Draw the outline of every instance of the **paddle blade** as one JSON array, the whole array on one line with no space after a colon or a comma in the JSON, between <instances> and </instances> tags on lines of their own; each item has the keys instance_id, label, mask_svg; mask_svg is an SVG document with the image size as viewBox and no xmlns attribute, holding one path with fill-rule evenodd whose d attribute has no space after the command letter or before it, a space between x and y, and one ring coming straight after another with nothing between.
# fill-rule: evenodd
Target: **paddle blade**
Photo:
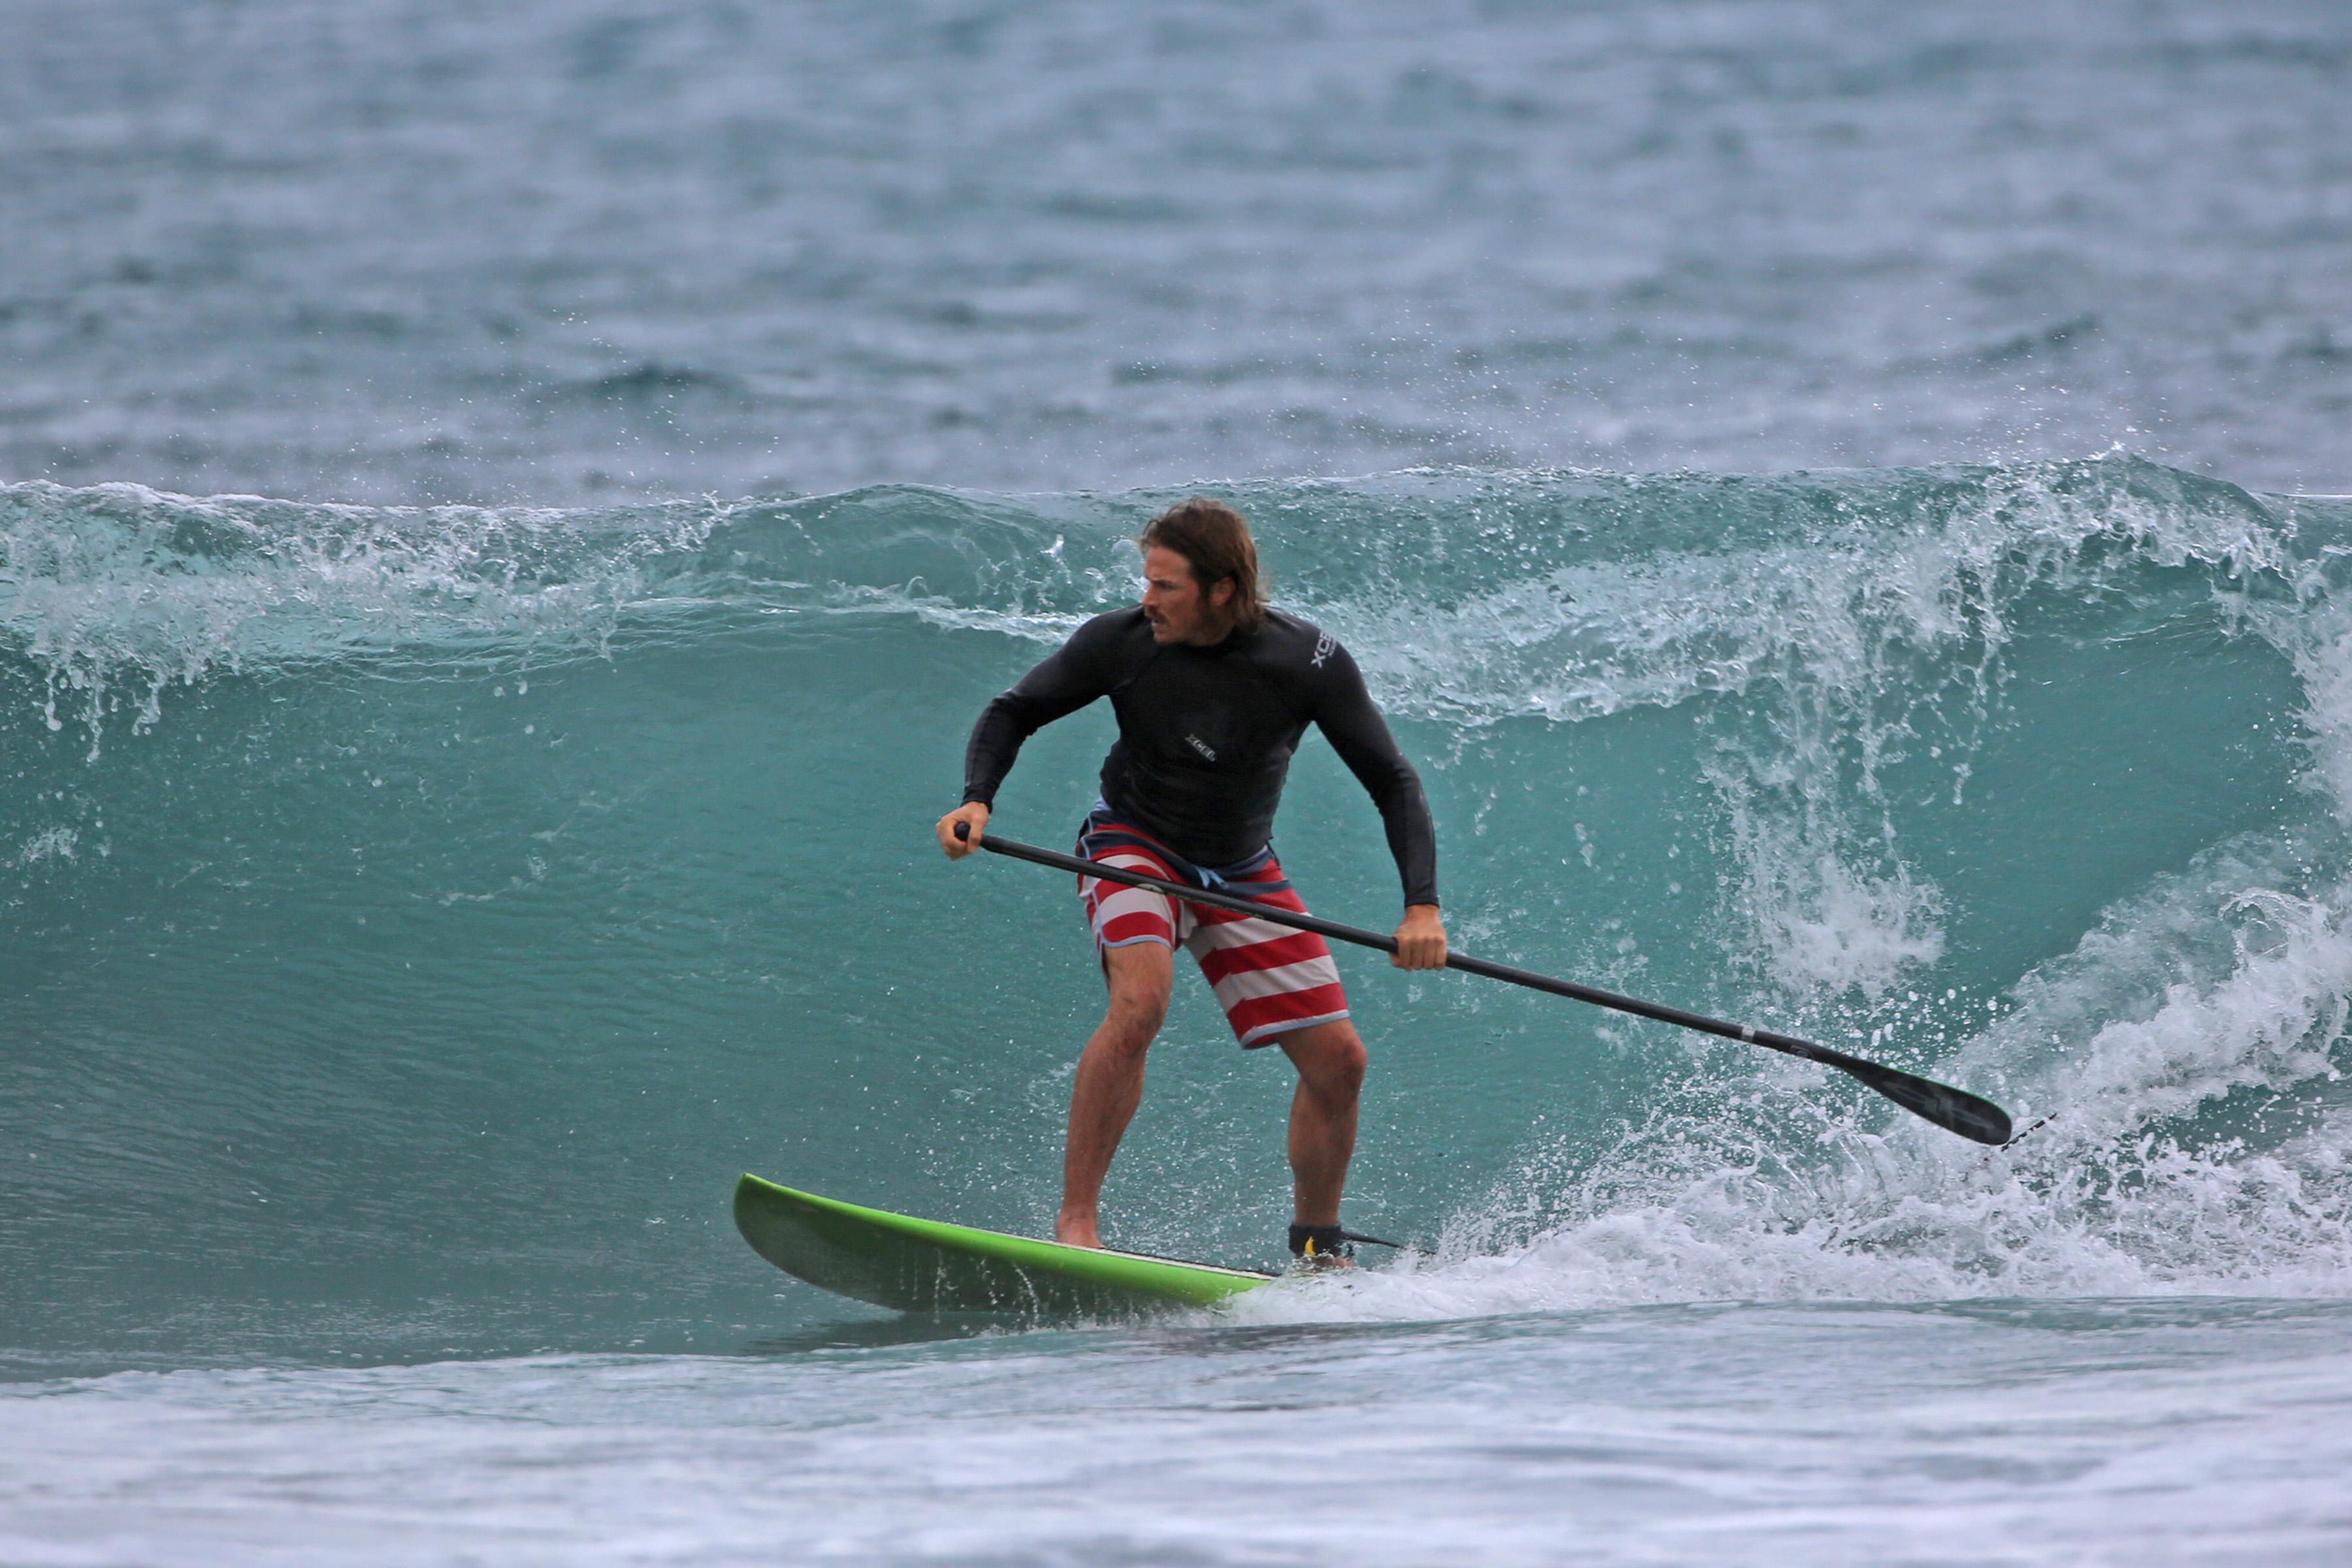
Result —
<instances>
[{"instance_id":1,"label":"paddle blade","mask_svg":"<svg viewBox=\"0 0 2352 1568\"><path fill-rule=\"evenodd\" d=\"M1882 1095L1927 1121L1977 1142L1999 1146L2011 1138L2011 1121L2007 1111L1977 1095L1878 1064L1854 1058L1835 1064Z\"/></svg>"}]
</instances>

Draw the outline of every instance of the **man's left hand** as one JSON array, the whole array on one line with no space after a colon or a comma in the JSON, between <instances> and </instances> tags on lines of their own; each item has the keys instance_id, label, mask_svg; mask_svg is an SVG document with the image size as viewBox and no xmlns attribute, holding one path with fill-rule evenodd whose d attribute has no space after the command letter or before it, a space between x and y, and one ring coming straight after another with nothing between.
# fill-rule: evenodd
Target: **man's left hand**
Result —
<instances>
[{"instance_id":1,"label":"man's left hand","mask_svg":"<svg viewBox=\"0 0 2352 1568\"><path fill-rule=\"evenodd\" d=\"M1391 959L1393 966L1410 970L1444 968L1447 952L1446 936L1436 905L1412 905L1408 907L1394 937L1398 947Z\"/></svg>"}]
</instances>

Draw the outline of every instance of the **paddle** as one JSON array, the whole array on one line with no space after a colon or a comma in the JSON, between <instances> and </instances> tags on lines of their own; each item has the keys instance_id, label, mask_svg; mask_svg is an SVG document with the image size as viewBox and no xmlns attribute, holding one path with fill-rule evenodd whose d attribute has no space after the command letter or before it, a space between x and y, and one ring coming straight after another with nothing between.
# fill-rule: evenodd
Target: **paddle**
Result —
<instances>
[{"instance_id":1,"label":"paddle","mask_svg":"<svg viewBox=\"0 0 2352 1568\"><path fill-rule=\"evenodd\" d=\"M1446 967L1754 1045L1840 1069L1921 1118L1979 1143L1998 1145L2010 1141L2012 1124L2007 1112L1979 1096L1794 1037L1722 1020L1459 953L1448 952ZM1154 890L1190 902L1226 910L1370 948L1394 952L1394 938L1317 917L1283 910L1246 898L1194 888L984 834L979 847L993 853L1077 874ZM957 837L969 840L968 824L957 824Z\"/></svg>"}]
</instances>

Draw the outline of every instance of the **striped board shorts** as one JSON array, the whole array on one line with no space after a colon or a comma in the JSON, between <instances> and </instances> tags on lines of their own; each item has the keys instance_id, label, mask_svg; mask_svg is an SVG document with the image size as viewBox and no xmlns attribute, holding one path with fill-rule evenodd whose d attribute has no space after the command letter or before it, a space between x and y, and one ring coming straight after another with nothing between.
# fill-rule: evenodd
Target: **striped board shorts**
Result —
<instances>
[{"instance_id":1,"label":"striped board shorts","mask_svg":"<svg viewBox=\"0 0 2352 1568\"><path fill-rule=\"evenodd\" d=\"M1348 1017L1349 1007L1330 951L1320 935L1099 879L1080 877L1078 889L1098 952L1144 942L1182 947L1194 956L1243 1047L1259 1048L1284 1033ZM1153 877L1261 900L1275 908L1302 914L1306 908L1269 850L1247 864L1223 872L1208 872L1181 858L1145 833L1098 810L1087 819L1076 847L1081 858Z\"/></svg>"}]
</instances>

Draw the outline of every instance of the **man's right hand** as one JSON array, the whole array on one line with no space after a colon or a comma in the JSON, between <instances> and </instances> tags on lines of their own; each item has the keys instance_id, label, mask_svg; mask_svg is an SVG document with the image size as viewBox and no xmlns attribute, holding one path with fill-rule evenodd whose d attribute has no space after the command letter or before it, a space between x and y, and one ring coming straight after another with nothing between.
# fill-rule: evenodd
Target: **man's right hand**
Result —
<instances>
[{"instance_id":1,"label":"man's right hand","mask_svg":"<svg viewBox=\"0 0 2352 1568\"><path fill-rule=\"evenodd\" d=\"M971 853L979 845L991 814L990 806L978 801L964 805L939 820L936 829L940 845L950 859L961 858ZM959 838L955 833L958 824L969 825L969 838Z\"/></svg>"}]
</instances>

